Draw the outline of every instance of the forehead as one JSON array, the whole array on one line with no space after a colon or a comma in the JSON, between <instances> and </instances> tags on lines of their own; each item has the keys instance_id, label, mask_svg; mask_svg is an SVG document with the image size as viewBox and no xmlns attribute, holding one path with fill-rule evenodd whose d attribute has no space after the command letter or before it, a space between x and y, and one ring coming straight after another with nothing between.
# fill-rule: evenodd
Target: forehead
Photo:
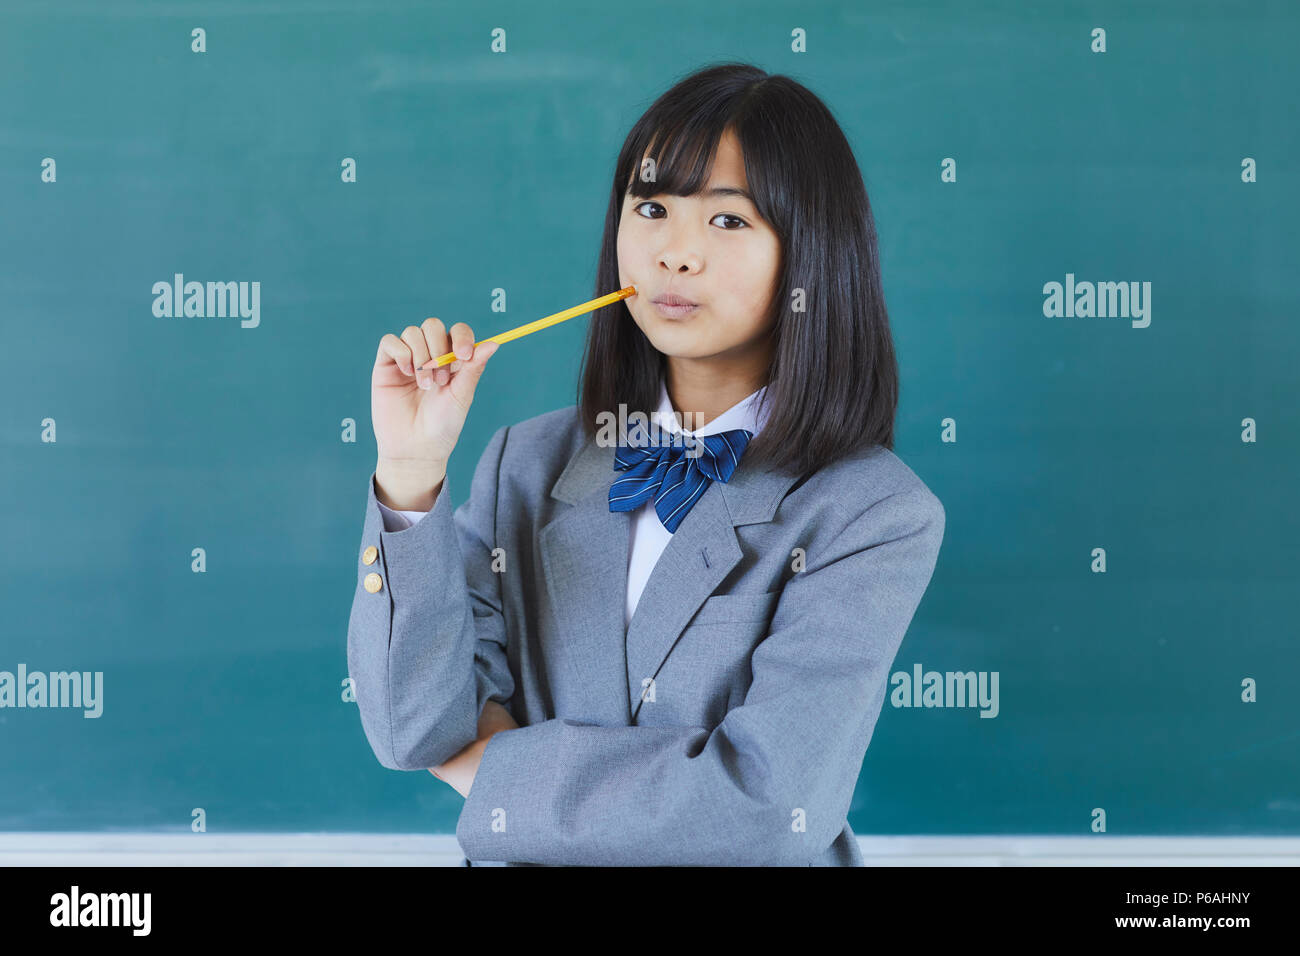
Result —
<instances>
[{"instance_id":1,"label":"forehead","mask_svg":"<svg viewBox=\"0 0 1300 956\"><path fill-rule=\"evenodd\" d=\"M734 188L748 193L748 185L743 154L738 138L729 130L723 133L718 142L699 192L705 195L715 194L715 189L729 195ZM655 150L653 142L642 156L639 164L631 171L625 195L632 195L634 184L642 186L635 193L647 194L647 186L653 192L653 183L635 184L641 170L647 166L647 160L652 159ZM686 169L673 171L658 169L656 179L676 186L689 178L689 163ZM737 198L748 199L746 194Z\"/></svg>"}]
</instances>

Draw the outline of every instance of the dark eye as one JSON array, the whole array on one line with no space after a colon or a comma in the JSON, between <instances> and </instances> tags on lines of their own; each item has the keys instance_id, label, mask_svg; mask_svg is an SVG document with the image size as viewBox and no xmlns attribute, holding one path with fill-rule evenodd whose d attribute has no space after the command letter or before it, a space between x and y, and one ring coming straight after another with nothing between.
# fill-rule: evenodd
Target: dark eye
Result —
<instances>
[{"instance_id":1,"label":"dark eye","mask_svg":"<svg viewBox=\"0 0 1300 956\"><path fill-rule=\"evenodd\" d=\"M737 229L749 226L742 218L729 214L719 214L715 219L721 218L730 219L740 224L737 228L731 229L724 227L724 231L737 231Z\"/></svg>"},{"instance_id":2,"label":"dark eye","mask_svg":"<svg viewBox=\"0 0 1300 956\"><path fill-rule=\"evenodd\" d=\"M740 217L730 214L723 213L714 217L714 221L720 218L734 221L737 225L733 227L721 227L726 231L737 231L741 228L747 228L748 224ZM658 209L666 211L662 205L656 202L647 200L637 204L633 207L634 211L641 215L640 210L642 206L652 206ZM662 218L657 216L643 216L643 218Z\"/></svg>"}]
</instances>

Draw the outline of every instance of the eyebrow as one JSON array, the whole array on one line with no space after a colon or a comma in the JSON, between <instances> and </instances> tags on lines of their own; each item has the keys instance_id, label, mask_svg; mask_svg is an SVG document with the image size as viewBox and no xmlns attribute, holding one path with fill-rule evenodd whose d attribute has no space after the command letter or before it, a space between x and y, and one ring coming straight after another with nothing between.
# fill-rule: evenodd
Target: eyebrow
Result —
<instances>
[{"instance_id":1,"label":"eyebrow","mask_svg":"<svg viewBox=\"0 0 1300 956\"><path fill-rule=\"evenodd\" d=\"M730 186L719 186L704 190L703 195L710 198L725 196L739 196L753 203L753 198L749 192L738 187Z\"/></svg>"},{"instance_id":2,"label":"eyebrow","mask_svg":"<svg viewBox=\"0 0 1300 956\"><path fill-rule=\"evenodd\" d=\"M733 186L716 186L701 191L700 195L709 198L736 196L745 199L756 206L753 196L746 190ZM631 186L625 192L625 196L631 195Z\"/></svg>"}]
</instances>

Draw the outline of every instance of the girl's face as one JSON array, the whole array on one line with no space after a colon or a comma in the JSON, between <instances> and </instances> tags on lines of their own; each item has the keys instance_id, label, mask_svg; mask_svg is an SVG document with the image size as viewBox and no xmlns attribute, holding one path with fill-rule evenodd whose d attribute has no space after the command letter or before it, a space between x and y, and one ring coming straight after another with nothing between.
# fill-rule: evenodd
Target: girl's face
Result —
<instances>
[{"instance_id":1,"label":"girl's face","mask_svg":"<svg viewBox=\"0 0 1300 956\"><path fill-rule=\"evenodd\" d=\"M720 139L708 182L701 194L685 197L661 194L647 200L625 195L617 239L620 287L635 285L638 294L625 300L635 322L656 349L671 358L712 360L754 378L766 373L770 352L771 306L779 275L782 253L778 236L744 194L748 189L742 153L734 133L727 131ZM699 303L688 311L663 309L652 300L669 293Z\"/></svg>"}]
</instances>

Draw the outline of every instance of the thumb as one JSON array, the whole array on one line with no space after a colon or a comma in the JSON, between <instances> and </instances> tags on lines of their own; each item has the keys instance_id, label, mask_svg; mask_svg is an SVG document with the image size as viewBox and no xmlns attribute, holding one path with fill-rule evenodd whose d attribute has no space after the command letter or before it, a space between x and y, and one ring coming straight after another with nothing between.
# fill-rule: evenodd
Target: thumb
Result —
<instances>
[{"instance_id":1,"label":"thumb","mask_svg":"<svg viewBox=\"0 0 1300 956\"><path fill-rule=\"evenodd\" d=\"M478 382L481 377L487 362L499 347L498 342L488 342L474 348L472 359L463 365L449 383L450 390L463 407L468 407L473 399Z\"/></svg>"}]
</instances>

